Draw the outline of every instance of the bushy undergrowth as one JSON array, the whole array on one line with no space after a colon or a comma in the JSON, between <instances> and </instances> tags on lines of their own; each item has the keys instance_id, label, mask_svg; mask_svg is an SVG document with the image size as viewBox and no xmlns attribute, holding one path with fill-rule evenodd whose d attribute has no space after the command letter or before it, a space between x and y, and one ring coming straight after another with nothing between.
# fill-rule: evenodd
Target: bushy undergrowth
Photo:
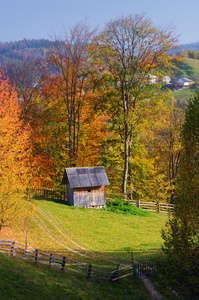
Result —
<instances>
[{"instance_id":1,"label":"bushy undergrowth","mask_svg":"<svg viewBox=\"0 0 199 300\"><path fill-rule=\"evenodd\" d=\"M128 202L127 202L123 200L117 199L113 201L109 201L106 203L105 210L113 212L120 214L125 214L129 215L131 214L133 215L144 216L148 217L153 215L149 212L142 209L137 208L137 207L132 205Z\"/></svg>"}]
</instances>

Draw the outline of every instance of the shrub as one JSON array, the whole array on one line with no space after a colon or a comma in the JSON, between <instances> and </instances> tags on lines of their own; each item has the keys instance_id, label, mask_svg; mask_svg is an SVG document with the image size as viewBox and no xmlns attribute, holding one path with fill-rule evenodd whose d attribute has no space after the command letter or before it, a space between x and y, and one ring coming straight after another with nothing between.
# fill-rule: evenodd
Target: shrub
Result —
<instances>
[{"instance_id":1,"label":"shrub","mask_svg":"<svg viewBox=\"0 0 199 300\"><path fill-rule=\"evenodd\" d=\"M117 213L124 214L129 214L142 216L146 216L148 217L153 215L150 212L142 210L142 209L137 208L137 207L132 205L128 202L120 199L115 199L117 200L109 201L106 203L105 210Z\"/></svg>"}]
</instances>

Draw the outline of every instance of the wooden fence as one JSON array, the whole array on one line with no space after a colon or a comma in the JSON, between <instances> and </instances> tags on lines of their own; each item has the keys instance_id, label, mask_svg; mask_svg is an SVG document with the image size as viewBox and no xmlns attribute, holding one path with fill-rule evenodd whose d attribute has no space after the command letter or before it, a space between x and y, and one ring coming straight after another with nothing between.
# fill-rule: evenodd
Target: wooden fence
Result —
<instances>
[{"instance_id":1,"label":"wooden fence","mask_svg":"<svg viewBox=\"0 0 199 300\"><path fill-rule=\"evenodd\" d=\"M152 211L160 213L164 213L173 212L174 208L174 204L163 203L157 202L148 202L137 200L131 200L121 199L128 202L132 205L145 210ZM26 192L27 196L32 197L32 196L37 197L42 197L50 199L60 200L67 201L66 191L57 190L43 189L38 189L26 188ZM106 198L106 201L115 201L115 200L110 198Z\"/></svg>"},{"instance_id":2,"label":"wooden fence","mask_svg":"<svg viewBox=\"0 0 199 300\"><path fill-rule=\"evenodd\" d=\"M175 205L166 203L154 202L148 202L137 200L126 200L131 204L137 206L139 208L150 211L155 211L159 213L166 212L166 213L171 212L174 210L174 206Z\"/></svg>"},{"instance_id":3,"label":"wooden fence","mask_svg":"<svg viewBox=\"0 0 199 300\"><path fill-rule=\"evenodd\" d=\"M26 247L23 245L13 241L5 240L0 240L0 252L8 255L22 259L31 261L37 264L41 264L45 265L49 267L55 267L67 272L69 272L80 275L88 279L98 279L102 280L115 281L128 276L140 276L153 274L159 272L160 267L164 269L168 267L168 263L166 262L137 263L132 263L131 265L125 266L120 267L120 264L114 264L113 262L113 267L96 266L96 265L86 263L82 263L68 259L66 256L62 256L58 254L30 247Z\"/></svg>"},{"instance_id":4,"label":"wooden fence","mask_svg":"<svg viewBox=\"0 0 199 300\"><path fill-rule=\"evenodd\" d=\"M127 202L132 205L145 210L152 211L160 213L164 212L168 213L169 212L173 212L174 208L174 204L163 203L157 202L149 202L137 200L130 200L122 199L122 200ZM106 198L107 201L116 201L110 198Z\"/></svg>"},{"instance_id":5,"label":"wooden fence","mask_svg":"<svg viewBox=\"0 0 199 300\"><path fill-rule=\"evenodd\" d=\"M0 252L10 255L12 257L16 257L34 262L36 264L41 264L46 265L49 267L55 267L61 269L61 270L78 274L88 278L92 278L106 280L111 280L111 276L113 275L117 268L117 266L111 267L103 267L97 266L92 264L82 263L68 259L66 256L62 256L58 254L30 247L26 247L20 244L13 241L4 240L0 240Z\"/></svg>"},{"instance_id":6,"label":"wooden fence","mask_svg":"<svg viewBox=\"0 0 199 300\"><path fill-rule=\"evenodd\" d=\"M59 200L67 201L66 191L62 190L44 189L34 188L26 188L26 195L29 197L42 197L50 199Z\"/></svg>"}]
</instances>

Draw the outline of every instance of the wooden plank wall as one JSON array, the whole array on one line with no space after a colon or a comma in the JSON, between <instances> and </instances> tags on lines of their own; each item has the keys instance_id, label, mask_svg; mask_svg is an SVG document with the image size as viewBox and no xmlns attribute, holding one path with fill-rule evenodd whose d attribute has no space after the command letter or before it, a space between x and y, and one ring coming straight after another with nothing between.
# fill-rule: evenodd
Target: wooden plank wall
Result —
<instances>
[{"instance_id":1,"label":"wooden plank wall","mask_svg":"<svg viewBox=\"0 0 199 300\"><path fill-rule=\"evenodd\" d=\"M102 186L100 187L84 188L74 189L74 195L73 193L74 199L74 206L87 206L85 207L94 206L104 206L105 204L105 186Z\"/></svg>"}]
</instances>

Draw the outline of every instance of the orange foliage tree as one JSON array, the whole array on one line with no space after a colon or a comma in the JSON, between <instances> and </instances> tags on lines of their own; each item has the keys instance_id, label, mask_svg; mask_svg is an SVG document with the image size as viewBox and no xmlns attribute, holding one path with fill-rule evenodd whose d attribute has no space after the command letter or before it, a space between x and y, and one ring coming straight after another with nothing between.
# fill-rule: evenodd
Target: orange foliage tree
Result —
<instances>
[{"instance_id":1,"label":"orange foliage tree","mask_svg":"<svg viewBox=\"0 0 199 300\"><path fill-rule=\"evenodd\" d=\"M5 79L3 74L0 74L0 229L9 223L20 206L19 197L15 195L19 193L26 188L26 186L31 178L31 167L30 163L31 159L31 143L30 138L31 130L29 125L24 125L20 118L21 112L16 91L8 85L8 79Z\"/></svg>"},{"instance_id":2,"label":"orange foliage tree","mask_svg":"<svg viewBox=\"0 0 199 300\"><path fill-rule=\"evenodd\" d=\"M80 141L80 137L82 133L83 124L82 116L84 107L90 96L90 91L92 87L94 75L93 70L89 62L89 55L87 50L87 46L94 34L94 31L90 31L85 22L81 22L70 30L69 34L66 34L64 42L57 41L57 47L50 52L47 59L47 64L48 70L52 70L52 74L49 78L49 82L51 82L51 90L53 94L53 98L51 98L53 102L52 107L56 101L57 106L60 110L60 124L65 131L65 145L62 145L62 148L65 152L65 165L74 166L77 164Z\"/></svg>"}]
</instances>

